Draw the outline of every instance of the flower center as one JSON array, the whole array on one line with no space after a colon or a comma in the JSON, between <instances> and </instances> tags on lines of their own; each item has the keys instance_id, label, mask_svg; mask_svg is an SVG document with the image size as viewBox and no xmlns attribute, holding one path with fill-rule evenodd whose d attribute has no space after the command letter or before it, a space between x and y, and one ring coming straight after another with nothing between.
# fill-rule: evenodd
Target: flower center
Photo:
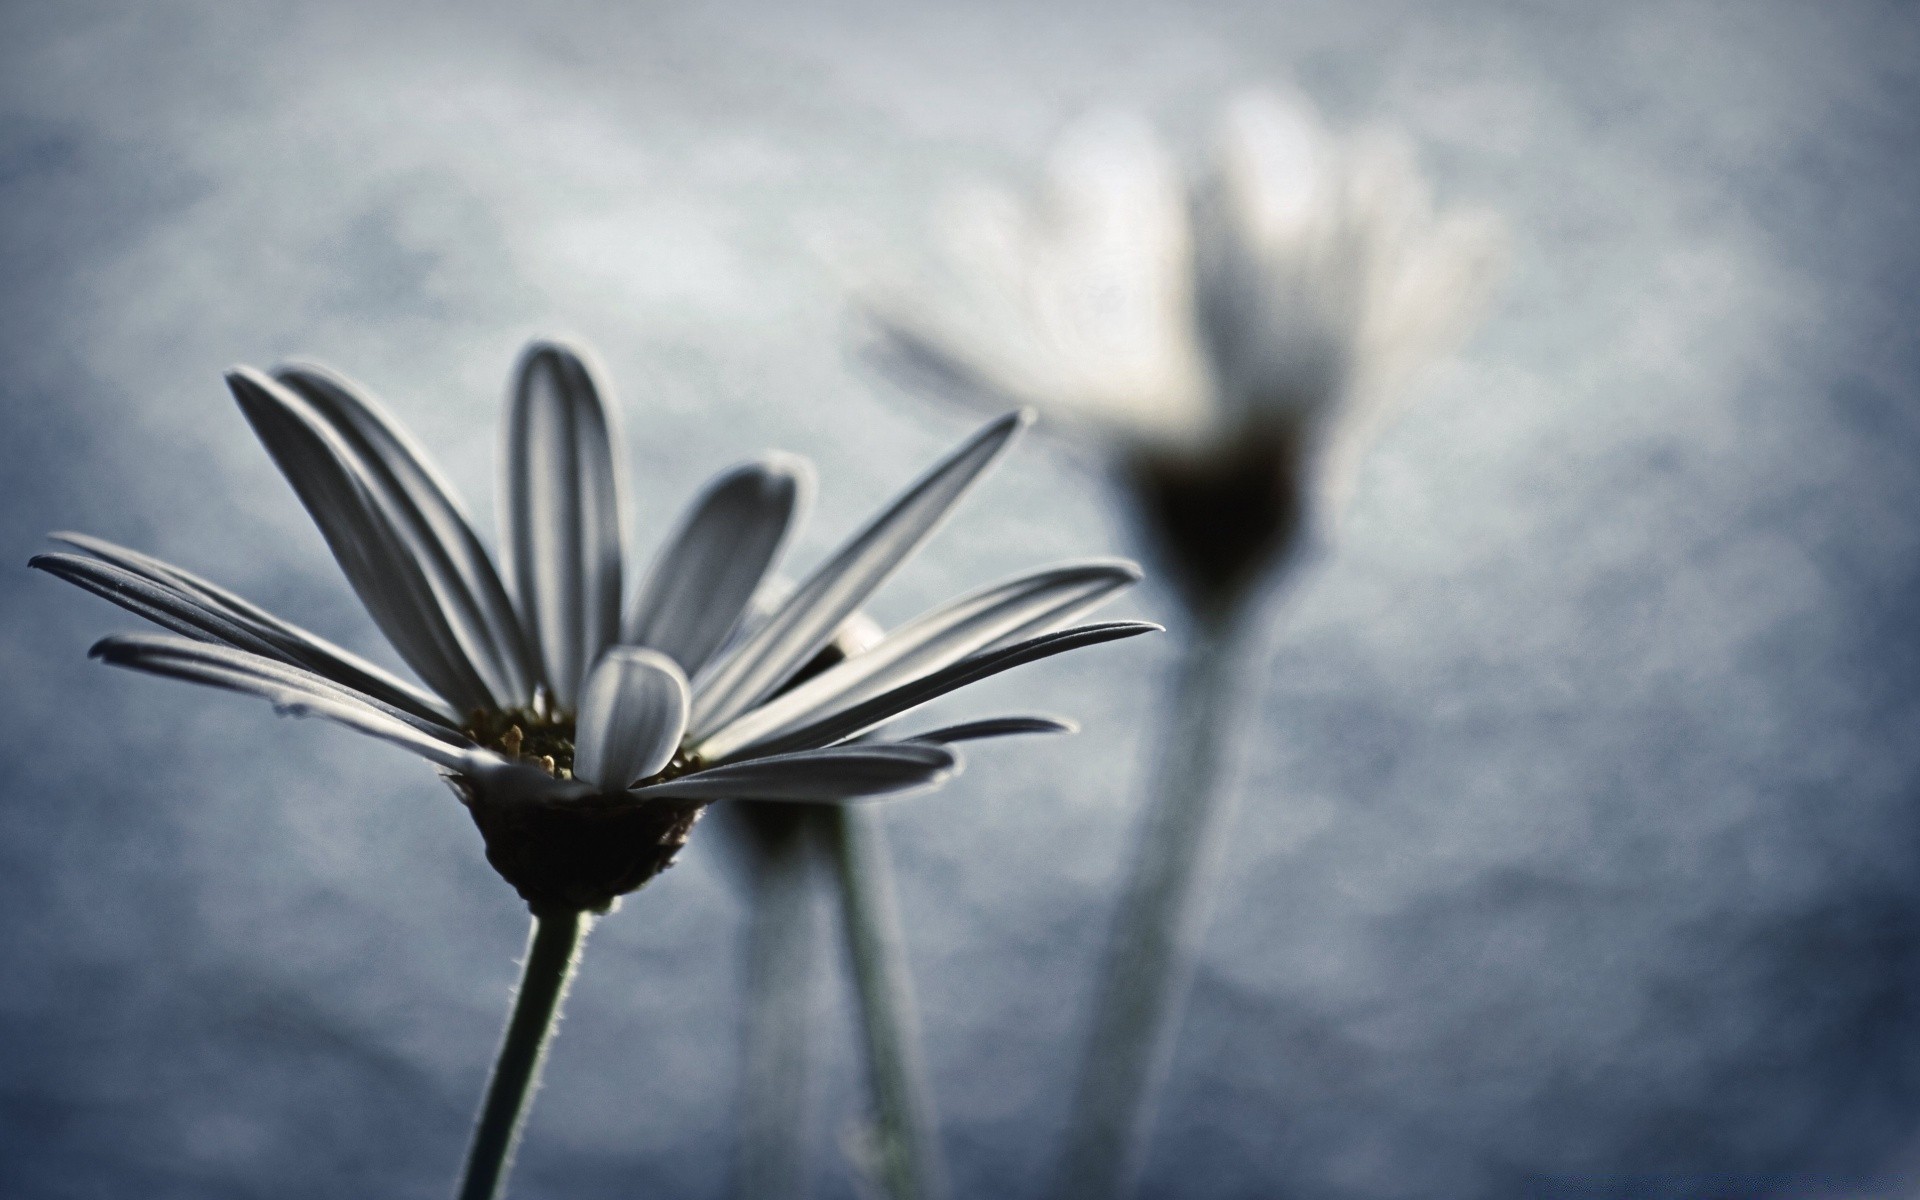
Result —
<instances>
[{"instance_id":1,"label":"flower center","mask_svg":"<svg viewBox=\"0 0 1920 1200\"><path fill-rule=\"evenodd\" d=\"M491 711L473 710L462 730L472 740L511 759L536 766L557 779L569 780L573 778L576 724L574 714L566 709L543 714L526 708ZM643 782L649 783L684 775L701 764L683 749L676 753L664 769Z\"/></svg>"},{"instance_id":2,"label":"flower center","mask_svg":"<svg viewBox=\"0 0 1920 1200\"><path fill-rule=\"evenodd\" d=\"M558 779L571 779L575 752L575 721L572 713L564 710L542 716L529 708L495 711L473 710L463 731L467 736L486 748L498 751L510 758L537 766Z\"/></svg>"}]
</instances>

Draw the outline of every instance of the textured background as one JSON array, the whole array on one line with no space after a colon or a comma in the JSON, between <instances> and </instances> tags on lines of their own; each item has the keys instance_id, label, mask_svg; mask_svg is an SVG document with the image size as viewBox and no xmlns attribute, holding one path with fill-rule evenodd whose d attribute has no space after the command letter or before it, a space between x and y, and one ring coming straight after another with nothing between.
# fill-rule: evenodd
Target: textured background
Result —
<instances>
[{"instance_id":1,"label":"textured background","mask_svg":"<svg viewBox=\"0 0 1920 1200\"><path fill-rule=\"evenodd\" d=\"M1227 87L1294 79L1342 123L1383 117L1410 126L1445 199L1496 206L1513 227L1514 273L1490 320L1371 457L1344 537L1280 608L1263 661L1235 847L1147 1173L1150 1193L1185 1197L1894 1196L1920 1130L1920 795L1920 345L1920 10L1879 4L1336 5L1131 1L1052 5L515 5L6 5L0 34L0 679L0 1192L16 1197L444 1195L500 1024L525 921L454 800L406 755L242 701L87 665L89 640L132 620L22 566L48 528L84 528L178 560L354 647L382 654L312 529L221 391L221 367L308 353L372 383L422 436L481 513L488 511L503 376L525 337L572 330L599 348L623 400L641 547L705 473L770 445L811 455L824 486L794 563L803 566L968 426L963 416L898 394L847 360L842 296L814 247L851 238L907 253L941 195L978 174L1020 178L1071 114L1119 100L1193 135ZM1032 1196L1058 1127L1077 1028L1171 644L1160 638L1029 669L946 712L1018 705L1079 715L1079 739L982 748L954 787L890 810L943 1125L961 1196ZM679 867L597 930L521 1161L520 1197L719 1196L726 1185L741 909L723 861L699 841ZM1128 548L1094 477L1034 438L879 601L889 619L1034 561ZM839 1146L860 1113L841 993L821 988L820 1196L853 1194ZM1129 607L1167 617L1167 596L1148 585Z\"/></svg>"}]
</instances>

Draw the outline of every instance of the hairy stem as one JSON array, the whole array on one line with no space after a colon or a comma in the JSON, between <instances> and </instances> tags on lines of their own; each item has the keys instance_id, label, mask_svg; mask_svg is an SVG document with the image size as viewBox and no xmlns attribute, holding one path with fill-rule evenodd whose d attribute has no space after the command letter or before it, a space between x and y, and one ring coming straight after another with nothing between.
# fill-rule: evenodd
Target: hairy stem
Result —
<instances>
[{"instance_id":1,"label":"hairy stem","mask_svg":"<svg viewBox=\"0 0 1920 1200\"><path fill-rule=\"evenodd\" d=\"M845 935L857 991L860 1022L878 1128L874 1165L882 1191L893 1200L943 1200L947 1190L924 1063L921 1059L914 1000L880 809L850 804L830 809L824 817L832 830Z\"/></svg>"},{"instance_id":2,"label":"hairy stem","mask_svg":"<svg viewBox=\"0 0 1920 1200\"><path fill-rule=\"evenodd\" d=\"M579 951L591 918L578 911L536 915L519 989L476 1126L458 1193L459 1200L494 1200L504 1194L506 1177L557 1020L563 996L577 966Z\"/></svg>"},{"instance_id":3,"label":"hairy stem","mask_svg":"<svg viewBox=\"0 0 1920 1200\"><path fill-rule=\"evenodd\" d=\"M752 824L753 851L749 858L750 907L748 916L745 1019L739 1099L741 1113L732 1188L737 1200L789 1200L804 1195L807 1181L808 1083L807 1029L812 1007L812 981L818 940L810 885L817 838L807 821L793 810L797 806L740 802L733 816Z\"/></svg>"},{"instance_id":4,"label":"hairy stem","mask_svg":"<svg viewBox=\"0 0 1920 1200\"><path fill-rule=\"evenodd\" d=\"M1197 624L1177 679L1168 736L1110 934L1063 1149L1051 1193L1055 1200L1111 1200L1129 1193L1142 1165L1157 1091L1166 1069L1192 974L1232 808L1230 791L1221 786L1223 748L1229 746L1239 644L1231 617L1217 617Z\"/></svg>"}]
</instances>

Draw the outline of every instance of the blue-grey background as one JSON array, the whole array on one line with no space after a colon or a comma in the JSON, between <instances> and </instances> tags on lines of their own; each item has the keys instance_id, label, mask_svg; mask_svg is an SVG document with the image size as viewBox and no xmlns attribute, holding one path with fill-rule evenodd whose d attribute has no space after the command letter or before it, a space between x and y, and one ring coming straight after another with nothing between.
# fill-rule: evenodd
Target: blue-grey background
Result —
<instances>
[{"instance_id":1,"label":"blue-grey background","mask_svg":"<svg viewBox=\"0 0 1920 1200\"><path fill-rule=\"evenodd\" d=\"M598 347L622 399L640 549L707 472L772 445L812 456L823 487L791 562L802 567L967 428L968 417L899 393L849 359L842 292L817 247L856 241L910 255L940 197L976 176L1022 179L1064 121L1090 104L1131 103L1190 137L1231 87L1297 81L1341 124L1385 118L1412 130L1444 200L1497 207L1512 228L1512 275L1483 327L1376 449L1336 550L1295 582L1264 649L1233 850L1147 1171L1149 1193L1188 1197L1899 1196L1920 1130L1920 411L1920 11L1908 3L1029 3L783 5L7 4L0 38L0 745L0 1192L12 1197L443 1196L497 1036L526 921L453 798L408 755L244 701L89 665L85 646L132 619L23 566L49 528L82 528L176 559L350 645L384 655L301 511L222 392L222 367L310 354L370 382L434 449L478 513L488 513L504 375L524 338L569 330ZM1078 715L1079 738L982 748L954 786L889 812L943 1129L961 1196L1035 1196L1062 1114L1079 1021L1174 643L1163 637L1026 669L945 711L1035 708ZM520 1163L519 1197L716 1196L724 1193L736 1042L740 901L720 858L698 839L680 866L597 929ZM1095 476L1032 438L877 603L890 620L1031 562L1130 548ZM841 1147L861 1113L843 992L822 982L818 1195L854 1194ZM1168 594L1149 584L1125 608L1169 618Z\"/></svg>"}]
</instances>

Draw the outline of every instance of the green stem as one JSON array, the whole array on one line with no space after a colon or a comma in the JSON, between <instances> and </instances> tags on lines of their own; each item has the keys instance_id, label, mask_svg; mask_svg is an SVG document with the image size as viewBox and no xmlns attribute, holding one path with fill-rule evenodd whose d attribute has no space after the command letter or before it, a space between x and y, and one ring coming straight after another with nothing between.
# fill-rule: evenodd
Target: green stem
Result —
<instances>
[{"instance_id":1,"label":"green stem","mask_svg":"<svg viewBox=\"0 0 1920 1200\"><path fill-rule=\"evenodd\" d=\"M741 1200L786 1200L805 1194L808 1081L807 1029L810 1017L816 937L815 914L809 886L816 839L808 822L789 805L739 803L736 817L751 824L747 834L754 843L748 859L750 898L747 939L746 1005L739 1101L741 1113L732 1193Z\"/></svg>"},{"instance_id":2,"label":"green stem","mask_svg":"<svg viewBox=\"0 0 1920 1200\"><path fill-rule=\"evenodd\" d=\"M1230 789L1221 787L1223 748L1229 744L1239 643L1231 617L1220 617L1196 626L1177 680L1171 727L1115 917L1092 1010L1091 1028L1051 1196L1058 1200L1111 1200L1129 1193L1142 1165L1153 1114L1154 1093L1165 1074L1188 988L1232 809Z\"/></svg>"},{"instance_id":3,"label":"green stem","mask_svg":"<svg viewBox=\"0 0 1920 1200\"><path fill-rule=\"evenodd\" d=\"M564 994L578 963L579 951L591 918L579 912L536 914L518 993L475 1129L458 1194L459 1200L494 1200L504 1194L505 1180L556 1023Z\"/></svg>"},{"instance_id":4,"label":"green stem","mask_svg":"<svg viewBox=\"0 0 1920 1200\"><path fill-rule=\"evenodd\" d=\"M826 810L837 862L844 930L858 995L860 1022L878 1126L875 1165L882 1191L893 1200L943 1200L947 1190L924 1063L921 1059L914 1000L880 809L850 804Z\"/></svg>"}]
</instances>

